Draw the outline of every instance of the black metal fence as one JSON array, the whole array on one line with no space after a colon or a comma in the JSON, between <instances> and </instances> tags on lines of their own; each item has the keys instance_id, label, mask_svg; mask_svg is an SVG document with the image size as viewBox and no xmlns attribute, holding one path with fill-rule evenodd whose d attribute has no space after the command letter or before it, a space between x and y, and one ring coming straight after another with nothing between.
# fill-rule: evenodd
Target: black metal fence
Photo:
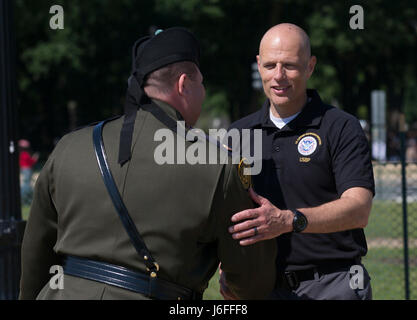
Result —
<instances>
[{"instance_id":1,"label":"black metal fence","mask_svg":"<svg viewBox=\"0 0 417 320\"><path fill-rule=\"evenodd\" d=\"M21 244L25 223L24 221L17 221L14 220L10 221L0 221L0 300L4 300L17 299L18 295L20 269L20 252Z\"/></svg>"},{"instance_id":2,"label":"black metal fence","mask_svg":"<svg viewBox=\"0 0 417 320\"><path fill-rule=\"evenodd\" d=\"M14 68L15 64L14 60L16 56L13 32L13 9L12 11L13 2L6 0L0 0L0 299L16 299L18 292L18 285L20 273L20 243L25 222L21 220L20 196L19 187L19 173L17 145L17 130L16 97L16 81Z\"/></svg>"}]
</instances>

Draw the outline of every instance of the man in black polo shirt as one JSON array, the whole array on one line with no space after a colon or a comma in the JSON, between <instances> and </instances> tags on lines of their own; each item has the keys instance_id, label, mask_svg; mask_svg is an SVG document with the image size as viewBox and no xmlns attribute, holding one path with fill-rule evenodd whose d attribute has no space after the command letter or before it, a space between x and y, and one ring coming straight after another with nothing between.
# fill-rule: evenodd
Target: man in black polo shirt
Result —
<instances>
[{"instance_id":1,"label":"man in black polo shirt","mask_svg":"<svg viewBox=\"0 0 417 320\"><path fill-rule=\"evenodd\" d=\"M371 299L370 278L360 260L368 251L363 229L367 225L374 193L373 173L368 143L360 124L356 118L332 106L324 104L316 91L306 89L307 81L312 74L316 63L316 57L311 56L308 36L300 27L290 24L280 24L270 29L261 40L258 58L258 67L267 99L262 109L232 124L231 129L262 129L262 169L260 174L252 176L253 186L256 192L251 191L252 197L261 207L236 213L231 219L235 224L229 230L235 239L239 239L242 246L249 245L259 241L276 237L278 245L277 269L282 275L271 298L287 299ZM227 288L222 278L222 291L227 299Z\"/></svg>"}]
</instances>

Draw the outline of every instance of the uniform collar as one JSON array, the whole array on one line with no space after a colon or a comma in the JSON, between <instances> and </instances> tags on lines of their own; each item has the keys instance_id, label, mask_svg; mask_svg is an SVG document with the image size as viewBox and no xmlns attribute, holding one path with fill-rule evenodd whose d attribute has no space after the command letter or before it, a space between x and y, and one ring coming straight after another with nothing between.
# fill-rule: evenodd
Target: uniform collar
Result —
<instances>
[{"instance_id":1,"label":"uniform collar","mask_svg":"<svg viewBox=\"0 0 417 320\"><path fill-rule=\"evenodd\" d=\"M307 89L307 96L311 99L304 107L299 115L285 126L280 131L289 130L294 130L300 127L315 127L320 125L323 114L320 107L323 103L319 95L316 90L312 89ZM277 128L270 119L270 102L268 98L264 103L255 120L252 127L260 126L264 128L270 127Z\"/></svg>"},{"instance_id":2,"label":"uniform collar","mask_svg":"<svg viewBox=\"0 0 417 320\"><path fill-rule=\"evenodd\" d=\"M184 121L184 119L180 113L177 110L167 103L163 101L156 99L152 99L153 102L159 107L170 117L174 120L177 121Z\"/></svg>"},{"instance_id":3,"label":"uniform collar","mask_svg":"<svg viewBox=\"0 0 417 320\"><path fill-rule=\"evenodd\" d=\"M319 95L316 90L311 89L307 89L307 96L311 98L310 102L306 104L302 111L292 123L290 122L288 125L289 128L294 130L294 129L302 127L317 127L320 125L323 115L323 108L320 107L324 104L323 103Z\"/></svg>"}]
</instances>

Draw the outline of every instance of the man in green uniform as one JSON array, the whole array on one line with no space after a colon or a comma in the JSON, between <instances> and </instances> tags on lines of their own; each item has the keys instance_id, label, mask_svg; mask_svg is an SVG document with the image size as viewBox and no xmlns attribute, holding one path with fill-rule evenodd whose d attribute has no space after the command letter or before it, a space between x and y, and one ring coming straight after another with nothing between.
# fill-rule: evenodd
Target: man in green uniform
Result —
<instances>
[{"instance_id":1,"label":"man in green uniform","mask_svg":"<svg viewBox=\"0 0 417 320\"><path fill-rule=\"evenodd\" d=\"M254 206L247 193L247 177L243 177L241 168L231 164L231 158L224 164L159 164L154 150L162 143L154 136L158 130L172 130L176 138L181 138L173 124L183 120L187 129L197 121L205 94L202 77L198 67L199 51L198 43L192 34L181 28L170 28L153 36L142 38L135 43L133 50L133 70L129 82L124 117L107 121L105 125L80 129L63 137L49 158L38 179L22 247L21 299L201 299L208 282L221 262L223 272L233 293L242 299L257 299L266 297L274 287L276 243L268 241L243 248L228 232L232 214ZM185 149L191 145L205 143L200 138L195 141L185 141ZM205 145L208 163L219 155L209 154L209 144ZM109 175L113 178L116 188L111 187ZM176 139L175 148L179 146L181 139ZM122 200L117 204L117 192ZM106 170L106 159L111 173ZM101 149L100 144L100 128L102 132ZM60 277L60 265L64 275ZM122 211L124 205L128 214Z\"/></svg>"}]
</instances>

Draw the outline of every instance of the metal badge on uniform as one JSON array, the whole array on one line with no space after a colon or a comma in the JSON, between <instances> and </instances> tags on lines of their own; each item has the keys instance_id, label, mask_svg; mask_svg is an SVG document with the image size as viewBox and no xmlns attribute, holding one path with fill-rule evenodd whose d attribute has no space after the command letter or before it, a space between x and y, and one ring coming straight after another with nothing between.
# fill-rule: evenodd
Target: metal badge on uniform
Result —
<instances>
[{"instance_id":1,"label":"metal badge on uniform","mask_svg":"<svg viewBox=\"0 0 417 320\"><path fill-rule=\"evenodd\" d=\"M238 174L243 186L246 190L250 188L251 186L251 175L249 174L245 174L245 172L249 171L251 167L247 162L247 160L246 158L242 158L238 166ZM246 168L247 170L244 169Z\"/></svg>"}]
</instances>

